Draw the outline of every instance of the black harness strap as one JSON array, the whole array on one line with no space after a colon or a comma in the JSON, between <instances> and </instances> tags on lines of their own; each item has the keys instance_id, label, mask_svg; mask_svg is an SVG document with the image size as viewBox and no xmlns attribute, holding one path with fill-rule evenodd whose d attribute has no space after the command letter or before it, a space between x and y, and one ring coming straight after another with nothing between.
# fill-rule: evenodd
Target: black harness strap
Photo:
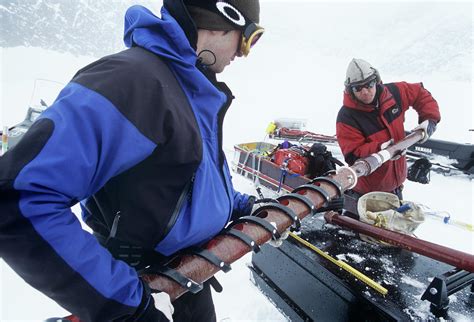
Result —
<instances>
[{"instance_id":1,"label":"black harness strap","mask_svg":"<svg viewBox=\"0 0 474 322\"><path fill-rule=\"evenodd\" d=\"M246 234L236 229L230 228L232 229L227 229L222 232L226 235L228 235L234 237L245 243L248 246L257 254L260 250L260 246L252 239Z\"/></svg>"},{"instance_id":2,"label":"black harness strap","mask_svg":"<svg viewBox=\"0 0 474 322\"><path fill-rule=\"evenodd\" d=\"M182 287L186 289L192 293L195 294L203 289L203 285L199 284L183 275L177 271L168 267L149 267L139 272L139 275L148 274L159 274L167 277L179 284Z\"/></svg>"},{"instance_id":3,"label":"black harness strap","mask_svg":"<svg viewBox=\"0 0 474 322\"><path fill-rule=\"evenodd\" d=\"M336 188L338 195L338 197L342 197L343 195L343 191L342 187L340 183L331 178L325 177L317 177L310 181L311 185L312 184L319 182L325 182L330 184Z\"/></svg>"},{"instance_id":4,"label":"black harness strap","mask_svg":"<svg viewBox=\"0 0 474 322\"><path fill-rule=\"evenodd\" d=\"M315 209L314 204L306 197L302 195L295 193L291 193L277 198L278 202L279 201L286 199L295 199L302 202L303 203L310 209L310 214L312 215L316 212Z\"/></svg>"},{"instance_id":5,"label":"black harness strap","mask_svg":"<svg viewBox=\"0 0 474 322\"><path fill-rule=\"evenodd\" d=\"M269 198L260 198L262 199L257 199L255 202L255 204L264 203L278 203L277 199Z\"/></svg>"},{"instance_id":6,"label":"black harness strap","mask_svg":"<svg viewBox=\"0 0 474 322\"><path fill-rule=\"evenodd\" d=\"M279 203L272 203L270 204L264 205L258 208L254 211L254 213L258 213L264 210L268 210L277 209L284 213L292 222L295 227L296 230L300 230L301 224L300 220L297 215L296 215L292 209Z\"/></svg>"},{"instance_id":7,"label":"black harness strap","mask_svg":"<svg viewBox=\"0 0 474 322\"><path fill-rule=\"evenodd\" d=\"M261 218L254 216L244 216L234 221L235 224L242 223L252 223L257 225L261 227L267 231L272 235L272 239L276 240L280 238L281 236L279 232L277 230L272 224L265 220Z\"/></svg>"},{"instance_id":8,"label":"black harness strap","mask_svg":"<svg viewBox=\"0 0 474 322\"><path fill-rule=\"evenodd\" d=\"M191 254L199 256L203 258L219 268L220 269L226 273L230 271L231 270L231 266L222 260L213 253L211 251L198 247L194 246L187 249L186 251L190 253Z\"/></svg>"},{"instance_id":9,"label":"black harness strap","mask_svg":"<svg viewBox=\"0 0 474 322\"><path fill-rule=\"evenodd\" d=\"M221 284L220 284L215 276L212 276L208 281L211 286L213 287L216 292L221 293L223 290L223 288Z\"/></svg>"},{"instance_id":10,"label":"black harness strap","mask_svg":"<svg viewBox=\"0 0 474 322\"><path fill-rule=\"evenodd\" d=\"M320 187L317 186L312 184L306 184L298 187L293 190L292 193L297 193L298 191L305 190L310 190L319 193L323 198L325 202L325 206L328 206L330 202L330 197L326 191Z\"/></svg>"},{"instance_id":11,"label":"black harness strap","mask_svg":"<svg viewBox=\"0 0 474 322\"><path fill-rule=\"evenodd\" d=\"M344 204L344 195L343 197L333 198L327 205L317 209L316 213L326 212L327 211L334 210L338 212L340 212L343 210Z\"/></svg>"}]
</instances>

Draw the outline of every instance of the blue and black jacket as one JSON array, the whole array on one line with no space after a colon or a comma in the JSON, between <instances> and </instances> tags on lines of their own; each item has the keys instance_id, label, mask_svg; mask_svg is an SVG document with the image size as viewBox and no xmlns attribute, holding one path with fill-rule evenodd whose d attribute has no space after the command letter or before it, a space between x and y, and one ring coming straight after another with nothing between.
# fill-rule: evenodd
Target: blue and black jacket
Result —
<instances>
[{"instance_id":1,"label":"blue and black jacket","mask_svg":"<svg viewBox=\"0 0 474 322\"><path fill-rule=\"evenodd\" d=\"M243 212L249 197L233 190L229 171L222 148L222 122L233 95L226 86L199 66L195 49L196 29L185 14L181 23L164 8L160 19L143 7L136 6L129 9L125 18L125 42L129 49L101 59L80 70L61 92L53 105L45 111L26 134L20 143L0 158L0 256L27 282L85 321L108 321L132 316L143 301L143 287L135 270L124 262L116 259L90 234L81 229L80 223L69 208L77 203L81 203L84 221L100 235L108 236L113 226L114 235L118 240L148 249L167 256L189 246L203 243L217 234L229 221L233 212Z\"/></svg>"}]
</instances>

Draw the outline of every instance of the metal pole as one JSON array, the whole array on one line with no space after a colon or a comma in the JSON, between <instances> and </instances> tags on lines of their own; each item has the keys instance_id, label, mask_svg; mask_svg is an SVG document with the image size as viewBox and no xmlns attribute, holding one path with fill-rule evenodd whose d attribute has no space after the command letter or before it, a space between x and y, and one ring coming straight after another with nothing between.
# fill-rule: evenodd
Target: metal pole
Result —
<instances>
[{"instance_id":1,"label":"metal pole","mask_svg":"<svg viewBox=\"0 0 474 322\"><path fill-rule=\"evenodd\" d=\"M367 157L357 160L351 168L354 170L358 177L367 176L372 173L384 163L389 160L396 155L416 143L423 138L423 132L420 130L411 133L406 137L402 140L391 146L386 149L382 150Z\"/></svg>"},{"instance_id":2,"label":"metal pole","mask_svg":"<svg viewBox=\"0 0 474 322\"><path fill-rule=\"evenodd\" d=\"M381 240L390 244L437 260L474 273L474 256L466 253L433 243L396 232L373 226L334 212L327 212L324 217L327 222L351 229L355 231Z\"/></svg>"}]
</instances>

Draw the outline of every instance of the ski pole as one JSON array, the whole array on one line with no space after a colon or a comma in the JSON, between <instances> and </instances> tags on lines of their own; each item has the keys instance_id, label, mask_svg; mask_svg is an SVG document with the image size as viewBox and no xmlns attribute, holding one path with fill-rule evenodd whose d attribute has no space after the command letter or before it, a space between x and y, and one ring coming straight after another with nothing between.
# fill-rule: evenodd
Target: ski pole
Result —
<instances>
[{"instance_id":1,"label":"ski pole","mask_svg":"<svg viewBox=\"0 0 474 322\"><path fill-rule=\"evenodd\" d=\"M425 215L429 215L428 219L429 218L435 218L441 221L445 224L451 225L456 227L470 231L474 231L473 225L462 221L456 220L451 218L451 216L448 212L444 211L438 211L432 210L426 206L420 204L420 207ZM402 213L412 208L408 204L404 204L396 209L397 212Z\"/></svg>"},{"instance_id":2,"label":"ski pole","mask_svg":"<svg viewBox=\"0 0 474 322\"><path fill-rule=\"evenodd\" d=\"M447 212L426 211L424 213L432 217L428 217L430 218L435 218L442 221L445 225L446 224L450 225L473 232L474 228L472 224L466 223L458 220L452 219L449 213Z\"/></svg>"}]
</instances>

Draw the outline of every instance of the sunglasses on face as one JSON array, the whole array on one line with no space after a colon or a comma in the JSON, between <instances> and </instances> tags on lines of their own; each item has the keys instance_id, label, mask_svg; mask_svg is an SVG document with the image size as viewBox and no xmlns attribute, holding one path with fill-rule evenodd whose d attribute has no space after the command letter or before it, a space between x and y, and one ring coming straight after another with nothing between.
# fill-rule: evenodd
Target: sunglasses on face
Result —
<instances>
[{"instance_id":1,"label":"sunglasses on face","mask_svg":"<svg viewBox=\"0 0 474 322\"><path fill-rule=\"evenodd\" d=\"M364 84L356 85L351 86L353 92L358 92L362 91L363 88L369 89L374 87L376 84L376 80L373 80L369 82Z\"/></svg>"}]
</instances>

